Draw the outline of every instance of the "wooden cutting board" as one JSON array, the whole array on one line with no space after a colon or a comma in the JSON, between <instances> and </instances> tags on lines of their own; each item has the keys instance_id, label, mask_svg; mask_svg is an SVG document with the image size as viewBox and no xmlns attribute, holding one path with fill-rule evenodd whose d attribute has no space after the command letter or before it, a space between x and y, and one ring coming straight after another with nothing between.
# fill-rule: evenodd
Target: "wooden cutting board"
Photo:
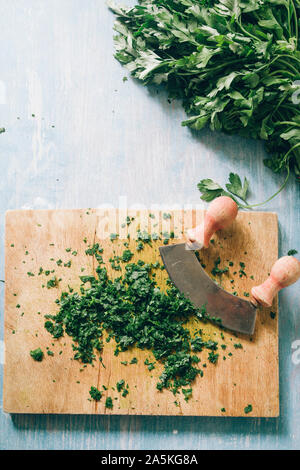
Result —
<instances>
[{"instance_id":1,"label":"wooden cutting board","mask_svg":"<svg viewBox=\"0 0 300 470\"><path fill-rule=\"evenodd\" d=\"M205 211L170 211L171 219L162 212L152 212L151 217L147 211L88 210L12 211L6 214L5 327L4 411L11 413L123 414L277 417L279 413L278 350L278 315L277 298L271 309L259 309L255 332L252 338L224 331L222 340L220 328L209 324L203 325L204 334L219 342L219 358L216 365L207 361L207 350L198 354L203 362L207 362L204 377L198 377L193 385L193 396L186 402L182 393L175 396L169 391L159 392L155 387L163 368L159 363L150 373L144 363L146 358L153 358L151 352L136 349L114 356L114 342L105 343L103 354L104 369L100 362L85 367L73 358L71 339L67 335L55 341L44 328L44 315L58 312L55 300L68 285L78 290L80 284L79 276L93 274L95 269L95 260L84 253L88 246L98 242L104 247L104 260L123 251L128 231L134 239L137 228L153 233L174 231L176 239L171 242L180 242L185 229L201 222ZM216 259L221 256L220 267L227 266L231 260L234 264L221 279L222 287L243 297L252 287L265 279L278 255L278 231L276 214L240 212L235 222L230 228L215 235L209 249L201 253L201 259L210 275ZM133 260L140 258L148 262L160 260L158 252L159 241L145 247ZM46 353L48 346L54 353L53 357L46 354L42 362L35 362L29 352L39 347ZM92 385L102 390L103 385L107 388L100 402L89 401L89 391ZM124 398L116 389L116 384L121 378L129 385L129 394ZM62 278L58 288L47 289L46 284L50 277ZM112 411L104 407L106 396L112 397L114 405ZM38 275L40 267L53 272L50 276ZM120 361L130 361L135 356L139 363L125 366ZM244 263L247 277L239 275L240 262ZM157 279L162 286L165 282L166 274L163 270ZM110 233L119 233L118 241L110 242ZM251 403L253 411L245 415L244 408ZM120 275L111 269L109 262L107 266L111 276ZM135 218L129 226L125 222L127 216ZM136 247L136 241L132 240L130 248ZM63 260L62 267L56 264L59 259ZM71 268L63 265L71 260ZM220 344L226 344L226 349L221 349ZM242 343L242 349L233 346Z\"/></svg>"}]
</instances>

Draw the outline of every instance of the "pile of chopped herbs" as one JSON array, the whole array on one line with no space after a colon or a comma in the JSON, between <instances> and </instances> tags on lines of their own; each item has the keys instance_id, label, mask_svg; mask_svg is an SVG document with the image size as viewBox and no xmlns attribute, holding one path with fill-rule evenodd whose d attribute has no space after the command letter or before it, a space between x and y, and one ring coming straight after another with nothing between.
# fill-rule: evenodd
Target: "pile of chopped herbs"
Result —
<instances>
[{"instance_id":1,"label":"pile of chopped herbs","mask_svg":"<svg viewBox=\"0 0 300 470\"><path fill-rule=\"evenodd\" d=\"M300 0L141 0L134 7L120 7L109 1L110 9L118 16L114 28L117 33L115 37L116 59L127 68L131 74L146 85L164 85L170 98L180 99L189 118L181 124L199 130L208 125L213 130L264 140L271 157L263 162L275 172L287 172L287 179L291 169L300 182L300 57L299 46Z\"/></svg>"},{"instance_id":2,"label":"pile of chopped herbs","mask_svg":"<svg viewBox=\"0 0 300 470\"><path fill-rule=\"evenodd\" d=\"M80 292L62 292L61 297L55 302L60 306L56 315L46 315L45 328L56 340L66 334L73 338L74 359L86 364L92 364L97 359L102 362L101 353L105 343L113 339L115 343L115 356L134 347L149 351L153 354L155 361L146 360L145 364L150 371L154 369L156 361L160 362L164 368L157 384L157 390L168 389L175 393L182 387L190 385L198 375L203 376L203 371L198 365L200 358L194 353L208 349L207 360L214 364L218 358L216 342L203 340L201 328L192 334L187 324L189 320L207 321L209 317L204 308L198 309L176 289L168 279L165 291L160 289L155 280L155 271L162 268L159 263L148 264L141 260L133 264L125 249L126 256L119 257L123 268L116 278L110 278L101 256L103 250L97 243L86 252L97 259L96 276L81 276ZM96 389L91 389L91 397L99 400L101 397ZM123 390L124 382L118 382L117 389ZM128 390L122 395L127 396Z\"/></svg>"}]
</instances>

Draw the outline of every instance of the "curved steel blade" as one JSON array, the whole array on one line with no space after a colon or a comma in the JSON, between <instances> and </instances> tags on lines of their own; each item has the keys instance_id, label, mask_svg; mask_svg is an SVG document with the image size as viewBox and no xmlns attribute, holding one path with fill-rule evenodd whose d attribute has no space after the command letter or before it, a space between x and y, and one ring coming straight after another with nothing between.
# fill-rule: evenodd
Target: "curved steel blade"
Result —
<instances>
[{"instance_id":1,"label":"curved steel blade","mask_svg":"<svg viewBox=\"0 0 300 470\"><path fill-rule=\"evenodd\" d=\"M197 259L194 252L186 249L185 243L165 246L159 248L162 259L170 278L175 285L196 307L200 307L205 304L209 315L215 317L220 318L223 326L231 330L251 335L254 331L256 316L256 308L248 301L235 296L229 293L217 285L206 273Z\"/></svg>"}]
</instances>

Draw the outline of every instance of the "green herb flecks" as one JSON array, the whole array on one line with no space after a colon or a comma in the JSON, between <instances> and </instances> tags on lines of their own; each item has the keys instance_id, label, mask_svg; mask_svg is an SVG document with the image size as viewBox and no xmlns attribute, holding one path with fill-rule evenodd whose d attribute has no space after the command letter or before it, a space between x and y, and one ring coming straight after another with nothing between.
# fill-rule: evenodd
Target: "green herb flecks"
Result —
<instances>
[{"instance_id":1,"label":"green herb flecks","mask_svg":"<svg viewBox=\"0 0 300 470\"><path fill-rule=\"evenodd\" d=\"M187 403L189 400L192 396L192 388L188 388L190 389L182 389L182 393L184 394L184 399Z\"/></svg>"},{"instance_id":2,"label":"green herb flecks","mask_svg":"<svg viewBox=\"0 0 300 470\"><path fill-rule=\"evenodd\" d=\"M150 362L148 358L144 361L144 363L147 367L150 372L152 370L155 369L155 362Z\"/></svg>"},{"instance_id":3,"label":"green herb flecks","mask_svg":"<svg viewBox=\"0 0 300 470\"><path fill-rule=\"evenodd\" d=\"M214 264L214 268L212 269L211 274L214 276L221 275L226 273L230 270L228 269L230 268L226 267L220 270L219 266L221 262L221 260L219 256L215 261Z\"/></svg>"},{"instance_id":4,"label":"green herb flecks","mask_svg":"<svg viewBox=\"0 0 300 470\"><path fill-rule=\"evenodd\" d=\"M58 287L59 282L58 281L58 280L55 275L54 277L50 279L47 283L47 287L48 289Z\"/></svg>"},{"instance_id":5,"label":"green herb flecks","mask_svg":"<svg viewBox=\"0 0 300 470\"><path fill-rule=\"evenodd\" d=\"M156 387L160 390L167 388L175 393L181 388L190 385L198 375L202 376L204 372L197 367L199 359L193 352L205 348L211 350L209 362L215 363L218 355L214 352L217 348L217 342L201 340L202 330L197 331L197 338L193 336L187 326L189 319L206 320L210 318L203 306L201 309L195 308L169 281L165 292L158 287L154 276L159 264L149 264L140 260L136 263L127 262L120 276L114 279L109 278L107 271L100 260L96 268L96 276L81 276L80 292L63 292L56 302L59 306L57 315L46 315L45 329L57 340L65 333L73 339L74 358L86 364L92 364L97 357L101 358L104 337L107 342L114 338L115 343L114 355L117 355L134 347L151 351L155 360L146 359L145 363L149 370L154 370L156 360L165 366ZM100 247L90 247L87 255L99 256ZM134 358L129 363L136 364L138 359ZM129 361L123 361L124 366Z\"/></svg>"},{"instance_id":6,"label":"green herb flecks","mask_svg":"<svg viewBox=\"0 0 300 470\"><path fill-rule=\"evenodd\" d=\"M53 337L53 338L57 339L63 336L63 331L64 333L63 327L61 323L59 323L53 322L49 320L44 323L45 330L46 329ZM55 319L55 316L47 315L46 314L45 318Z\"/></svg>"},{"instance_id":7,"label":"green herb flecks","mask_svg":"<svg viewBox=\"0 0 300 470\"><path fill-rule=\"evenodd\" d=\"M109 409L113 409L113 402L111 397L107 397L105 403L105 407Z\"/></svg>"},{"instance_id":8,"label":"green herb flecks","mask_svg":"<svg viewBox=\"0 0 300 470\"><path fill-rule=\"evenodd\" d=\"M121 380L117 382L116 387L118 392L121 392L125 385L125 383L124 379L121 379Z\"/></svg>"},{"instance_id":9,"label":"green herb flecks","mask_svg":"<svg viewBox=\"0 0 300 470\"><path fill-rule=\"evenodd\" d=\"M217 363L217 362L219 355L218 353L214 353L214 351L211 351L208 356L209 363L210 362L214 364Z\"/></svg>"},{"instance_id":10,"label":"green herb flecks","mask_svg":"<svg viewBox=\"0 0 300 470\"><path fill-rule=\"evenodd\" d=\"M92 386L89 392L90 395L93 400L97 401L97 402L101 400L102 396L102 392L97 389L96 387Z\"/></svg>"},{"instance_id":11,"label":"green herb flecks","mask_svg":"<svg viewBox=\"0 0 300 470\"><path fill-rule=\"evenodd\" d=\"M247 277L247 275L244 269L245 267L245 263L241 262L239 263L240 267L239 272L239 277L241 278L244 277L242 276Z\"/></svg>"},{"instance_id":12,"label":"green herb flecks","mask_svg":"<svg viewBox=\"0 0 300 470\"><path fill-rule=\"evenodd\" d=\"M253 411L253 408L251 404L248 404L244 409L244 413L247 414Z\"/></svg>"},{"instance_id":13,"label":"green herb flecks","mask_svg":"<svg viewBox=\"0 0 300 470\"><path fill-rule=\"evenodd\" d=\"M116 271L121 271L121 264L120 266L121 258L119 256L116 256L109 258L109 261L111 265L112 269L114 269Z\"/></svg>"},{"instance_id":14,"label":"green herb flecks","mask_svg":"<svg viewBox=\"0 0 300 470\"><path fill-rule=\"evenodd\" d=\"M138 363L138 359L135 357L131 359L133 360L130 361L130 364L137 364Z\"/></svg>"},{"instance_id":15,"label":"green herb flecks","mask_svg":"<svg viewBox=\"0 0 300 470\"><path fill-rule=\"evenodd\" d=\"M35 361L40 362L43 360L44 356L44 354L40 347L36 349L31 351L30 350L30 355Z\"/></svg>"},{"instance_id":16,"label":"green herb flecks","mask_svg":"<svg viewBox=\"0 0 300 470\"><path fill-rule=\"evenodd\" d=\"M119 235L116 233L111 233L110 236L110 241L112 242L118 239Z\"/></svg>"},{"instance_id":17,"label":"green herb flecks","mask_svg":"<svg viewBox=\"0 0 300 470\"><path fill-rule=\"evenodd\" d=\"M127 262L131 261L131 260L134 255L129 249L125 249L127 250L124 250L121 258L123 262L127 263Z\"/></svg>"}]
</instances>

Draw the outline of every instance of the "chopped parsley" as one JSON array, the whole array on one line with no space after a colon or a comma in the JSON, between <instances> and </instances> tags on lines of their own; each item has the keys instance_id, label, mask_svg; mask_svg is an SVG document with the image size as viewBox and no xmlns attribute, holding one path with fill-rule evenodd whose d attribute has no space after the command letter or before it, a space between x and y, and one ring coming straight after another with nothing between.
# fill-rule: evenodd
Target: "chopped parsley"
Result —
<instances>
[{"instance_id":1,"label":"chopped parsley","mask_svg":"<svg viewBox=\"0 0 300 470\"><path fill-rule=\"evenodd\" d=\"M212 276L221 275L228 272L229 268L227 267L223 268L225 269L220 269L219 266L221 262L221 260L219 256L215 261L214 263L214 267L211 272Z\"/></svg>"},{"instance_id":2,"label":"chopped parsley","mask_svg":"<svg viewBox=\"0 0 300 470\"><path fill-rule=\"evenodd\" d=\"M251 404L248 404L244 409L245 414L247 414L251 412L252 412L253 408Z\"/></svg>"},{"instance_id":3,"label":"chopped parsley","mask_svg":"<svg viewBox=\"0 0 300 470\"><path fill-rule=\"evenodd\" d=\"M214 353L214 351L211 351L208 356L209 363L210 362L214 364L216 364L218 359L219 355L218 353Z\"/></svg>"},{"instance_id":4,"label":"chopped parsley","mask_svg":"<svg viewBox=\"0 0 300 470\"><path fill-rule=\"evenodd\" d=\"M125 383L124 379L121 380L116 383L116 385L117 391L120 392L122 391L125 385Z\"/></svg>"},{"instance_id":5,"label":"chopped parsley","mask_svg":"<svg viewBox=\"0 0 300 470\"><path fill-rule=\"evenodd\" d=\"M55 315L46 315L45 329L55 338L59 338L65 333L73 338L74 359L78 360L85 364L92 364L103 348L102 336L105 330L108 334L107 341L113 338L116 343L114 354L118 355L134 346L151 351L155 359L163 364L164 368L157 384L158 391L166 388L176 393L178 389L191 384L198 375L202 376L204 372L196 367L199 359L192 351L200 351L204 348L211 350L209 357L210 363L216 363L218 356L215 352L218 344L213 340L204 341L201 336L202 330L197 331L197 337L193 336L185 324L193 317L203 321L209 318L204 308L197 310L170 282L165 292L159 289L154 277L154 271L160 264L148 264L140 260L136 263L126 263L123 275L113 280L109 278L106 268L102 266L100 259L96 269L96 276L81 276L82 285L79 294L75 292L63 292L57 301L60 311ZM87 254L97 257L102 250L97 244L87 250ZM153 370L155 363L148 358L145 362L149 370ZM138 359L134 358L129 363L136 364ZM143 234L142 239L149 240ZM128 360L121 363L126 365ZM85 314L78 315L78 311Z\"/></svg>"},{"instance_id":6,"label":"chopped parsley","mask_svg":"<svg viewBox=\"0 0 300 470\"><path fill-rule=\"evenodd\" d=\"M239 276L241 279L243 276L247 277L247 276L244 270L245 266L245 263L241 262L238 264L240 265Z\"/></svg>"},{"instance_id":7,"label":"chopped parsley","mask_svg":"<svg viewBox=\"0 0 300 470\"><path fill-rule=\"evenodd\" d=\"M122 258L121 258L123 262L127 262L126 263L130 261L134 255L129 249L127 249L123 251Z\"/></svg>"},{"instance_id":8,"label":"chopped parsley","mask_svg":"<svg viewBox=\"0 0 300 470\"><path fill-rule=\"evenodd\" d=\"M107 397L105 402L105 406L106 408L111 409L113 408L113 402L111 397Z\"/></svg>"},{"instance_id":9,"label":"chopped parsley","mask_svg":"<svg viewBox=\"0 0 300 470\"><path fill-rule=\"evenodd\" d=\"M138 362L137 358L135 357L131 359L133 360L130 361L130 364L137 364Z\"/></svg>"},{"instance_id":10,"label":"chopped parsley","mask_svg":"<svg viewBox=\"0 0 300 470\"><path fill-rule=\"evenodd\" d=\"M150 371L154 369L155 369L155 362L150 362L148 358L144 361L144 364L148 366L148 370Z\"/></svg>"},{"instance_id":11,"label":"chopped parsley","mask_svg":"<svg viewBox=\"0 0 300 470\"><path fill-rule=\"evenodd\" d=\"M50 279L47 283L47 287L48 289L58 287L58 281L55 275L54 277Z\"/></svg>"}]
</instances>

